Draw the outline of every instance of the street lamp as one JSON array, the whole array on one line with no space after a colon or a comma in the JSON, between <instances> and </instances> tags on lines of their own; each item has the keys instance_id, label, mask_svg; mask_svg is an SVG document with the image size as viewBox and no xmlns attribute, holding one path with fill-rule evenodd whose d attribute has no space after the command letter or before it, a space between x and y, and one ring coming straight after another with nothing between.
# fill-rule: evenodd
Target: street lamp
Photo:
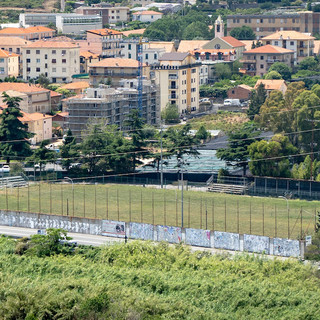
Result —
<instances>
[{"instance_id":1,"label":"street lamp","mask_svg":"<svg viewBox=\"0 0 320 320\"><path fill-rule=\"evenodd\" d=\"M289 219L290 221L289 212L289 203L287 197L282 196L278 196L278 198L286 200L287 209L288 223L288 238L290 238L290 226Z\"/></svg>"},{"instance_id":2,"label":"street lamp","mask_svg":"<svg viewBox=\"0 0 320 320\"><path fill-rule=\"evenodd\" d=\"M65 179L67 179L71 181L72 185L72 191L74 188L73 181L74 180L68 177L65 177Z\"/></svg>"}]
</instances>

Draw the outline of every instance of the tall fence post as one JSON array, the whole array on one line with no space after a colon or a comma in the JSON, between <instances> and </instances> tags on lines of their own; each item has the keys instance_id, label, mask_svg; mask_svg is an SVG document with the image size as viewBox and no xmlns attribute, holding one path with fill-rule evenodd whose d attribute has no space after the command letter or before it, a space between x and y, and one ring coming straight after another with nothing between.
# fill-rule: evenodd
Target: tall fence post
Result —
<instances>
[{"instance_id":1,"label":"tall fence post","mask_svg":"<svg viewBox=\"0 0 320 320\"><path fill-rule=\"evenodd\" d=\"M288 230L288 240L290 237L290 210L291 209L287 208L287 216L288 222L287 220Z\"/></svg>"},{"instance_id":2,"label":"tall fence post","mask_svg":"<svg viewBox=\"0 0 320 320\"><path fill-rule=\"evenodd\" d=\"M8 189L6 184L6 209L8 212Z\"/></svg>"},{"instance_id":3,"label":"tall fence post","mask_svg":"<svg viewBox=\"0 0 320 320\"><path fill-rule=\"evenodd\" d=\"M63 207L63 190L62 181L60 185L61 187L61 208L62 216L64 212Z\"/></svg>"},{"instance_id":4,"label":"tall fence post","mask_svg":"<svg viewBox=\"0 0 320 320\"><path fill-rule=\"evenodd\" d=\"M39 195L38 193L39 199L39 213L41 213L41 181L39 181L39 189L38 187Z\"/></svg>"},{"instance_id":5,"label":"tall fence post","mask_svg":"<svg viewBox=\"0 0 320 320\"><path fill-rule=\"evenodd\" d=\"M87 216L86 215L86 209L85 211L86 204L86 199L85 194L86 196L86 186L84 183L83 201L83 209L84 207L83 212L83 217Z\"/></svg>"},{"instance_id":6,"label":"tall fence post","mask_svg":"<svg viewBox=\"0 0 320 320\"><path fill-rule=\"evenodd\" d=\"M28 212L30 212L30 195L29 184L29 180L28 183L27 192L27 196L28 200L27 198L28 204Z\"/></svg>"},{"instance_id":7,"label":"tall fence post","mask_svg":"<svg viewBox=\"0 0 320 320\"><path fill-rule=\"evenodd\" d=\"M224 202L225 206L224 216L225 222L225 233L227 230L227 211L226 202L226 198Z\"/></svg>"},{"instance_id":8,"label":"tall fence post","mask_svg":"<svg viewBox=\"0 0 320 320\"><path fill-rule=\"evenodd\" d=\"M303 227L302 225L303 221L302 212L303 214L302 206L300 209L300 240L303 240Z\"/></svg>"},{"instance_id":9,"label":"tall fence post","mask_svg":"<svg viewBox=\"0 0 320 320\"><path fill-rule=\"evenodd\" d=\"M49 183L49 189L50 203L50 214L52 214L52 185L53 184Z\"/></svg>"},{"instance_id":10,"label":"tall fence post","mask_svg":"<svg viewBox=\"0 0 320 320\"><path fill-rule=\"evenodd\" d=\"M277 207L275 204L275 239L277 236Z\"/></svg>"},{"instance_id":11,"label":"tall fence post","mask_svg":"<svg viewBox=\"0 0 320 320\"><path fill-rule=\"evenodd\" d=\"M141 208L141 223L143 223L143 202L142 189L141 192L140 200Z\"/></svg>"},{"instance_id":12,"label":"tall fence post","mask_svg":"<svg viewBox=\"0 0 320 320\"><path fill-rule=\"evenodd\" d=\"M97 210L96 195L96 186L97 186L95 182L94 187L94 217L96 220L97 216Z\"/></svg>"},{"instance_id":13,"label":"tall fence post","mask_svg":"<svg viewBox=\"0 0 320 320\"><path fill-rule=\"evenodd\" d=\"M154 192L152 192L152 224L155 225L155 220L154 205Z\"/></svg>"},{"instance_id":14,"label":"tall fence post","mask_svg":"<svg viewBox=\"0 0 320 320\"><path fill-rule=\"evenodd\" d=\"M20 189L18 185L17 190L17 196L18 194L17 201L17 210L19 213L19 206L20 198L20 194L19 189Z\"/></svg>"},{"instance_id":15,"label":"tall fence post","mask_svg":"<svg viewBox=\"0 0 320 320\"><path fill-rule=\"evenodd\" d=\"M131 204L131 188L129 191L129 222L133 221L132 220Z\"/></svg>"},{"instance_id":16,"label":"tall fence post","mask_svg":"<svg viewBox=\"0 0 320 320\"><path fill-rule=\"evenodd\" d=\"M201 196L200 205L200 229L202 229L202 202L203 200Z\"/></svg>"},{"instance_id":17,"label":"tall fence post","mask_svg":"<svg viewBox=\"0 0 320 320\"><path fill-rule=\"evenodd\" d=\"M262 234L264 237L265 231L265 227L264 223L265 213L264 215L265 211L264 206L264 201L262 204Z\"/></svg>"},{"instance_id":18,"label":"tall fence post","mask_svg":"<svg viewBox=\"0 0 320 320\"><path fill-rule=\"evenodd\" d=\"M252 234L252 213L251 202L250 200L249 213L249 234Z\"/></svg>"},{"instance_id":19,"label":"tall fence post","mask_svg":"<svg viewBox=\"0 0 320 320\"><path fill-rule=\"evenodd\" d=\"M164 190L164 208L163 206L164 212L164 225L166 225L166 194Z\"/></svg>"},{"instance_id":20,"label":"tall fence post","mask_svg":"<svg viewBox=\"0 0 320 320\"><path fill-rule=\"evenodd\" d=\"M206 222L205 228L207 231L208 227L208 219L207 204L207 200L205 200L205 204L206 216L206 220L205 224Z\"/></svg>"},{"instance_id":21,"label":"tall fence post","mask_svg":"<svg viewBox=\"0 0 320 320\"><path fill-rule=\"evenodd\" d=\"M75 213L74 207L75 209L74 202L74 188L72 183L72 203L73 201L72 206L72 210L73 210L72 212L73 218Z\"/></svg>"},{"instance_id":22,"label":"tall fence post","mask_svg":"<svg viewBox=\"0 0 320 320\"><path fill-rule=\"evenodd\" d=\"M214 223L214 198L212 201L212 231L214 231L214 226L215 228Z\"/></svg>"},{"instance_id":23,"label":"tall fence post","mask_svg":"<svg viewBox=\"0 0 320 320\"><path fill-rule=\"evenodd\" d=\"M190 228L190 215L191 213L190 210L191 212L190 207L190 195L188 198L188 228Z\"/></svg>"},{"instance_id":24,"label":"tall fence post","mask_svg":"<svg viewBox=\"0 0 320 320\"><path fill-rule=\"evenodd\" d=\"M239 211L239 200L237 200L237 233L239 234L240 233L240 229L239 224L240 223L239 218L240 220Z\"/></svg>"},{"instance_id":25,"label":"tall fence post","mask_svg":"<svg viewBox=\"0 0 320 320\"><path fill-rule=\"evenodd\" d=\"M176 226L178 226L178 207L177 194L177 190L175 193L175 198L176 212Z\"/></svg>"},{"instance_id":26,"label":"tall fence post","mask_svg":"<svg viewBox=\"0 0 320 320\"><path fill-rule=\"evenodd\" d=\"M106 189L106 218L108 221L109 217L109 197L108 186Z\"/></svg>"},{"instance_id":27,"label":"tall fence post","mask_svg":"<svg viewBox=\"0 0 320 320\"><path fill-rule=\"evenodd\" d=\"M317 230L317 211L315 207L314 212L314 232L318 231Z\"/></svg>"},{"instance_id":28,"label":"tall fence post","mask_svg":"<svg viewBox=\"0 0 320 320\"><path fill-rule=\"evenodd\" d=\"M120 221L120 216L119 201L119 189L117 189L117 220Z\"/></svg>"}]
</instances>

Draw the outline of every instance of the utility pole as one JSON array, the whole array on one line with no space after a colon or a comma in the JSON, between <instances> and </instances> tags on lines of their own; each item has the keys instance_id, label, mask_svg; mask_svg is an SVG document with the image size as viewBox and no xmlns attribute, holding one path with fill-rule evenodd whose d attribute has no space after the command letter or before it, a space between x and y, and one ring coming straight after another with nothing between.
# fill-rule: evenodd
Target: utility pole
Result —
<instances>
[{"instance_id":1,"label":"utility pole","mask_svg":"<svg viewBox=\"0 0 320 320\"><path fill-rule=\"evenodd\" d=\"M183 228L184 222L184 198L183 191L184 187L183 178L183 166L185 163L182 158L178 158L178 164L180 168L181 178L181 228Z\"/></svg>"},{"instance_id":2,"label":"utility pole","mask_svg":"<svg viewBox=\"0 0 320 320\"><path fill-rule=\"evenodd\" d=\"M160 143L161 152L160 155L160 175L161 189L163 189L163 135L162 124L162 120L160 120L160 136L161 134Z\"/></svg>"}]
</instances>

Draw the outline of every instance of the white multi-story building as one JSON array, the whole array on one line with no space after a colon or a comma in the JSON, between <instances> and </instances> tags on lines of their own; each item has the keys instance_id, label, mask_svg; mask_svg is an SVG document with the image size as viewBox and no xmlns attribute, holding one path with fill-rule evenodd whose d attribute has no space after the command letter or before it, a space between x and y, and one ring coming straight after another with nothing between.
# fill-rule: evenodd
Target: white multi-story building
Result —
<instances>
[{"instance_id":1,"label":"white multi-story building","mask_svg":"<svg viewBox=\"0 0 320 320\"><path fill-rule=\"evenodd\" d=\"M153 22L162 18L163 14L164 13L153 11L140 11L132 14L133 20L134 21L149 22Z\"/></svg>"},{"instance_id":2,"label":"white multi-story building","mask_svg":"<svg viewBox=\"0 0 320 320\"><path fill-rule=\"evenodd\" d=\"M80 59L79 46L71 42L37 41L23 48L23 79L26 80L37 78L42 74L49 78L51 82L72 82L72 75L80 73Z\"/></svg>"}]
</instances>

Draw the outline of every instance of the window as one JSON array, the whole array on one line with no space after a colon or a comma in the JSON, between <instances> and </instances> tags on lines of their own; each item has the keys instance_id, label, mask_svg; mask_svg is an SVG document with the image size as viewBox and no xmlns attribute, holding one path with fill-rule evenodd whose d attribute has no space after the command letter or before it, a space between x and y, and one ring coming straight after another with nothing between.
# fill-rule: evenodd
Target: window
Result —
<instances>
[{"instance_id":1,"label":"window","mask_svg":"<svg viewBox=\"0 0 320 320\"><path fill-rule=\"evenodd\" d=\"M36 50L36 54L40 54L40 50Z\"/></svg>"},{"instance_id":2,"label":"window","mask_svg":"<svg viewBox=\"0 0 320 320\"><path fill-rule=\"evenodd\" d=\"M62 59L62 63L66 63L66 59Z\"/></svg>"},{"instance_id":3,"label":"window","mask_svg":"<svg viewBox=\"0 0 320 320\"><path fill-rule=\"evenodd\" d=\"M154 59L157 59L157 54L155 52L154 57Z\"/></svg>"},{"instance_id":4,"label":"window","mask_svg":"<svg viewBox=\"0 0 320 320\"><path fill-rule=\"evenodd\" d=\"M66 50L62 50L62 55L65 55L66 54Z\"/></svg>"},{"instance_id":5,"label":"window","mask_svg":"<svg viewBox=\"0 0 320 320\"><path fill-rule=\"evenodd\" d=\"M275 41L274 45L275 43L275 46L278 46L278 41Z\"/></svg>"},{"instance_id":6,"label":"window","mask_svg":"<svg viewBox=\"0 0 320 320\"><path fill-rule=\"evenodd\" d=\"M259 32L260 30L259 26L258 28L257 26L256 31Z\"/></svg>"},{"instance_id":7,"label":"window","mask_svg":"<svg viewBox=\"0 0 320 320\"><path fill-rule=\"evenodd\" d=\"M260 69L263 69L264 67L264 65L260 65Z\"/></svg>"},{"instance_id":8,"label":"window","mask_svg":"<svg viewBox=\"0 0 320 320\"><path fill-rule=\"evenodd\" d=\"M30 50L26 50L26 54L30 54Z\"/></svg>"},{"instance_id":9,"label":"window","mask_svg":"<svg viewBox=\"0 0 320 320\"><path fill-rule=\"evenodd\" d=\"M9 48L9 52L12 52L12 48Z\"/></svg>"},{"instance_id":10,"label":"window","mask_svg":"<svg viewBox=\"0 0 320 320\"><path fill-rule=\"evenodd\" d=\"M264 60L264 56L260 56L260 60Z\"/></svg>"},{"instance_id":11,"label":"window","mask_svg":"<svg viewBox=\"0 0 320 320\"><path fill-rule=\"evenodd\" d=\"M66 68L62 68L62 72L66 72Z\"/></svg>"},{"instance_id":12,"label":"window","mask_svg":"<svg viewBox=\"0 0 320 320\"><path fill-rule=\"evenodd\" d=\"M148 54L145 54L145 59L148 59Z\"/></svg>"},{"instance_id":13,"label":"window","mask_svg":"<svg viewBox=\"0 0 320 320\"><path fill-rule=\"evenodd\" d=\"M192 73L196 73L196 69L192 69Z\"/></svg>"},{"instance_id":14,"label":"window","mask_svg":"<svg viewBox=\"0 0 320 320\"><path fill-rule=\"evenodd\" d=\"M52 59L52 63L56 63L56 59Z\"/></svg>"},{"instance_id":15,"label":"window","mask_svg":"<svg viewBox=\"0 0 320 320\"><path fill-rule=\"evenodd\" d=\"M46 68L48 68L48 64L46 62L45 67Z\"/></svg>"},{"instance_id":16,"label":"window","mask_svg":"<svg viewBox=\"0 0 320 320\"><path fill-rule=\"evenodd\" d=\"M40 68L38 68L40 67L36 68L36 72L40 72Z\"/></svg>"},{"instance_id":17,"label":"window","mask_svg":"<svg viewBox=\"0 0 320 320\"><path fill-rule=\"evenodd\" d=\"M36 63L40 63L40 59L36 59Z\"/></svg>"},{"instance_id":18,"label":"window","mask_svg":"<svg viewBox=\"0 0 320 320\"><path fill-rule=\"evenodd\" d=\"M128 57L130 60L131 58L131 54L129 52Z\"/></svg>"},{"instance_id":19,"label":"window","mask_svg":"<svg viewBox=\"0 0 320 320\"><path fill-rule=\"evenodd\" d=\"M27 72L30 72L31 68L30 70L30 67L27 67Z\"/></svg>"},{"instance_id":20,"label":"window","mask_svg":"<svg viewBox=\"0 0 320 320\"><path fill-rule=\"evenodd\" d=\"M1 58L0 61L0 63L4 63L4 58Z\"/></svg>"},{"instance_id":21,"label":"window","mask_svg":"<svg viewBox=\"0 0 320 320\"><path fill-rule=\"evenodd\" d=\"M290 41L290 45L293 46L294 44L294 42L292 41Z\"/></svg>"},{"instance_id":22,"label":"window","mask_svg":"<svg viewBox=\"0 0 320 320\"><path fill-rule=\"evenodd\" d=\"M56 68L52 68L52 72L56 72Z\"/></svg>"},{"instance_id":23,"label":"window","mask_svg":"<svg viewBox=\"0 0 320 320\"><path fill-rule=\"evenodd\" d=\"M216 49L220 49L221 48L220 44L217 44L213 47Z\"/></svg>"},{"instance_id":24,"label":"window","mask_svg":"<svg viewBox=\"0 0 320 320\"><path fill-rule=\"evenodd\" d=\"M52 54L56 54L56 50L52 50Z\"/></svg>"},{"instance_id":25,"label":"window","mask_svg":"<svg viewBox=\"0 0 320 320\"><path fill-rule=\"evenodd\" d=\"M49 58L48 57L47 53L46 55L45 53L45 59Z\"/></svg>"},{"instance_id":26,"label":"window","mask_svg":"<svg viewBox=\"0 0 320 320\"><path fill-rule=\"evenodd\" d=\"M128 44L128 50L131 50L131 44Z\"/></svg>"}]
</instances>

